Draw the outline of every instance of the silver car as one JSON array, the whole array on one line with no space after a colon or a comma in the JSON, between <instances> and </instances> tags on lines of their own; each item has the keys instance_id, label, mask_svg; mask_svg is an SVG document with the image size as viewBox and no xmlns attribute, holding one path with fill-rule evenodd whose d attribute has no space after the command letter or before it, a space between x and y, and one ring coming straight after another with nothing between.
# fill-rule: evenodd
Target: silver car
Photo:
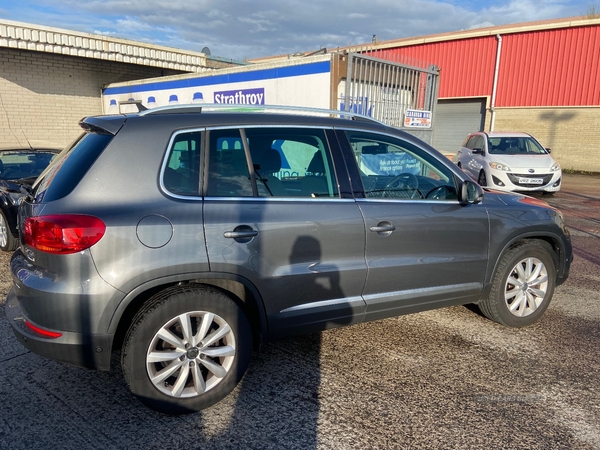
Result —
<instances>
[{"instance_id":1,"label":"silver car","mask_svg":"<svg viewBox=\"0 0 600 450\"><path fill-rule=\"evenodd\" d=\"M464 141L461 148L453 158L454 162L482 186L488 186L498 190L527 192L536 191L552 194L560 190L561 182L561 166L550 156L550 150L543 147L535 138L528 134L519 132L476 132L469 135Z\"/></svg>"}]
</instances>

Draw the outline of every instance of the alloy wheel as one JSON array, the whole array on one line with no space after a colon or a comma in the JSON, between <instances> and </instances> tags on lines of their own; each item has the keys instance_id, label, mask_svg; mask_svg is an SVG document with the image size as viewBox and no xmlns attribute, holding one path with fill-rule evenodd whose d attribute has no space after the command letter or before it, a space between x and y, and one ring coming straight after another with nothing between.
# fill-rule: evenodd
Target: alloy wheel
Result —
<instances>
[{"instance_id":1,"label":"alloy wheel","mask_svg":"<svg viewBox=\"0 0 600 450\"><path fill-rule=\"evenodd\" d=\"M147 372L151 382L160 392L173 397L188 398L200 395L214 388L224 379L233 364L236 353L234 332L228 323L218 315L209 312L197 311L182 314L165 323L154 336L147 350L146 361Z\"/></svg>"},{"instance_id":2,"label":"alloy wheel","mask_svg":"<svg viewBox=\"0 0 600 450\"><path fill-rule=\"evenodd\" d=\"M543 302L546 296L548 288L548 272L546 267L540 259L530 257L522 260L513 267L510 274L507 279L504 291L504 296L506 304L510 313L518 317L524 317L529 315L536 311Z\"/></svg>"}]
</instances>

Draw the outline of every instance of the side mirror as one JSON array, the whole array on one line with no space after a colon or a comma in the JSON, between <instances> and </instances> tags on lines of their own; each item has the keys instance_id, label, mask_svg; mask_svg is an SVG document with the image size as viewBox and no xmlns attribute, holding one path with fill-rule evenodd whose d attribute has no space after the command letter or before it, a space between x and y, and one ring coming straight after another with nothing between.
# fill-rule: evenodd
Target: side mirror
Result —
<instances>
[{"instance_id":1,"label":"side mirror","mask_svg":"<svg viewBox=\"0 0 600 450\"><path fill-rule=\"evenodd\" d=\"M472 153L475 154L479 154L483 156L485 153L483 149L479 148L474 148L473 150L472 148Z\"/></svg>"},{"instance_id":2,"label":"side mirror","mask_svg":"<svg viewBox=\"0 0 600 450\"><path fill-rule=\"evenodd\" d=\"M545 148L546 151L550 154L551 153L551 149L549 148Z\"/></svg>"},{"instance_id":3,"label":"side mirror","mask_svg":"<svg viewBox=\"0 0 600 450\"><path fill-rule=\"evenodd\" d=\"M468 180L462 182L459 192L459 201L461 205L474 204L480 203L483 199L484 193L483 189L479 185L472 181Z\"/></svg>"}]
</instances>

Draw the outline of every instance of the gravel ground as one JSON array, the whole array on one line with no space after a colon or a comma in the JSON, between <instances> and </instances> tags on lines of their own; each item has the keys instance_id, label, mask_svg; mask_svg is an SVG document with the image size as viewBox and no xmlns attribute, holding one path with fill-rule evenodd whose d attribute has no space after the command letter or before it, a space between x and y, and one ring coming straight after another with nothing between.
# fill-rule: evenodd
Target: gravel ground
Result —
<instances>
[{"instance_id":1,"label":"gravel ground","mask_svg":"<svg viewBox=\"0 0 600 450\"><path fill-rule=\"evenodd\" d=\"M555 298L544 317L530 328L510 329L489 321L467 307L457 307L405 316L268 344L254 359L244 380L227 399L201 413L179 417L168 417L144 408L129 394L118 367L110 372L97 372L64 365L27 352L16 342L0 308L0 335L4 344L0 352L0 402L4 408L0 423L0 448L15 449L138 449L178 448L251 449L458 448L600 449L600 355L600 178L566 175L562 192L544 199L564 210L573 238L576 258L568 282L556 289ZM3 299L9 287L8 255L0 255L0 293Z\"/></svg>"}]
</instances>

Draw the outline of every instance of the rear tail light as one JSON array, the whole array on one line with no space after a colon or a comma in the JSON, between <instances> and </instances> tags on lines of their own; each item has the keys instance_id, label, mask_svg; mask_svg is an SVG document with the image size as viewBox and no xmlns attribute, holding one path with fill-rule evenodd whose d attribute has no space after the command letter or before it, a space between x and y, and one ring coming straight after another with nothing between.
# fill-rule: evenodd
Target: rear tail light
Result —
<instances>
[{"instance_id":1,"label":"rear tail light","mask_svg":"<svg viewBox=\"0 0 600 450\"><path fill-rule=\"evenodd\" d=\"M26 218L23 226L24 244L46 253L59 254L69 254L79 252L89 248L98 242L104 235L106 228L105 224L98 218L86 215L66 214L68 215L52 215Z\"/></svg>"}]
</instances>

